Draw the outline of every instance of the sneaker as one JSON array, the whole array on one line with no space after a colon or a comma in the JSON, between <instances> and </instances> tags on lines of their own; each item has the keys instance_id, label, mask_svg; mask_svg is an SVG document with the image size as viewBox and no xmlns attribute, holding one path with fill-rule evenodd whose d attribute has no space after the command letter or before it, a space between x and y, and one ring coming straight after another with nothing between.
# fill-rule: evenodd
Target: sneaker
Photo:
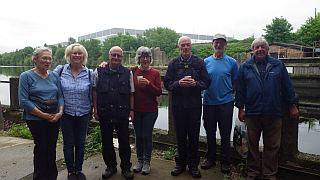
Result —
<instances>
[{"instance_id":1,"label":"sneaker","mask_svg":"<svg viewBox=\"0 0 320 180\"><path fill-rule=\"evenodd\" d=\"M77 180L77 177L75 173L73 172L69 172L67 176L67 180Z\"/></svg>"},{"instance_id":2,"label":"sneaker","mask_svg":"<svg viewBox=\"0 0 320 180\"><path fill-rule=\"evenodd\" d=\"M186 167L184 166L178 165L175 167L174 168L171 172L172 177L173 176L177 176L186 170Z\"/></svg>"},{"instance_id":3,"label":"sneaker","mask_svg":"<svg viewBox=\"0 0 320 180\"><path fill-rule=\"evenodd\" d=\"M201 174L198 168L199 167L192 167L190 168L189 166L189 171L192 177L195 178L201 178Z\"/></svg>"},{"instance_id":4,"label":"sneaker","mask_svg":"<svg viewBox=\"0 0 320 180\"><path fill-rule=\"evenodd\" d=\"M137 173L141 171L143 167L143 161L139 161L141 160L137 161L137 162L133 168L133 172Z\"/></svg>"},{"instance_id":5,"label":"sneaker","mask_svg":"<svg viewBox=\"0 0 320 180\"><path fill-rule=\"evenodd\" d=\"M106 179L110 177L117 172L117 169L114 167L108 167L105 171L104 173L103 171L102 178L105 179Z\"/></svg>"},{"instance_id":6,"label":"sneaker","mask_svg":"<svg viewBox=\"0 0 320 180\"><path fill-rule=\"evenodd\" d=\"M230 173L230 169L231 169L230 165L229 165L225 163L224 163L222 164L221 165L221 172L224 174L229 174Z\"/></svg>"},{"instance_id":7,"label":"sneaker","mask_svg":"<svg viewBox=\"0 0 320 180\"><path fill-rule=\"evenodd\" d=\"M126 169L122 170L122 173L124 177L128 180L132 180L134 178L134 174L129 170L131 169Z\"/></svg>"},{"instance_id":8,"label":"sneaker","mask_svg":"<svg viewBox=\"0 0 320 180\"><path fill-rule=\"evenodd\" d=\"M77 180L86 180L86 176L80 171L78 172L76 172L76 174Z\"/></svg>"},{"instance_id":9,"label":"sneaker","mask_svg":"<svg viewBox=\"0 0 320 180\"><path fill-rule=\"evenodd\" d=\"M216 164L214 160L211 160L207 158L205 158L201 163L201 169L206 169L204 170L209 169L212 167L216 166Z\"/></svg>"},{"instance_id":10,"label":"sneaker","mask_svg":"<svg viewBox=\"0 0 320 180\"><path fill-rule=\"evenodd\" d=\"M150 173L150 162L145 161L143 164L142 173L144 175L146 175Z\"/></svg>"}]
</instances>

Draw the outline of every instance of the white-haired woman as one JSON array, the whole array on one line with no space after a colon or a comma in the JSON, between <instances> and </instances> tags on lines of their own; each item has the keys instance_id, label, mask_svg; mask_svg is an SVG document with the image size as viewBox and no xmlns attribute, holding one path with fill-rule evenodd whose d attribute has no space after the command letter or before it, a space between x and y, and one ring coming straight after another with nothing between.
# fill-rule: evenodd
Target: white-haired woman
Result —
<instances>
[{"instance_id":1,"label":"white-haired woman","mask_svg":"<svg viewBox=\"0 0 320 180\"><path fill-rule=\"evenodd\" d=\"M65 106L61 121L61 126L63 137L63 146L64 156L68 172L67 180L79 180L86 179L85 175L82 172L82 167L85 148L85 142L89 118L92 119L92 88L94 75L92 70L90 70L84 65L86 64L88 55L86 50L81 44L70 44L65 51L65 59L69 64L57 66L54 71L58 73L61 79L62 93L63 91Z\"/></svg>"},{"instance_id":2,"label":"white-haired woman","mask_svg":"<svg viewBox=\"0 0 320 180\"><path fill-rule=\"evenodd\" d=\"M52 53L51 49L45 47L35 49L32 59L36 67L23 73L20 75L18 95L19 93L19 101L20 107L24 109L23 118L26 122L30 130L34 140L34 167L33 180L39 180L47 179L50 180L55 180L58 174L56 164L56 146L59 129L59 120L62 115L64 103L61 88L60 80L57 74L49 70L52 60Z\"/></svg>"},{"instance_id":3,"label":"white-haired woman","mask_svg":"<svg viewBox=\"0 0 320 180\"><path fill-rule=\"evenodd\" d=\"M135 133L135 139L136 151L138 160L133 169L134 172L140 172L145 175L150 174L150 165L152 149L152 133L154 125L158 116L158 106L157 102L156 97L161 95L162 90L161 87L161 79L159 71L150 67L150 65L153 61L152 54L150 49L142 46L136 52L136 62L139 66L129 68L133 71L135 92L134 96L135 100L134 99L135 118L133 122Z\"/></svg>"}]
</instances>

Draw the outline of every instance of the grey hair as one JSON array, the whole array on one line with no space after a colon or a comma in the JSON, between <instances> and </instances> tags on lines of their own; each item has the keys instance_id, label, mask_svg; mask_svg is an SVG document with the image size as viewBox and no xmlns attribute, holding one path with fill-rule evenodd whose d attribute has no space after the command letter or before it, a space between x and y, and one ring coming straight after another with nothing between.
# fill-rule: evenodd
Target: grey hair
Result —
<instances>
[{"instance_id":1,"label":"grey hair","mask_svg":"<svg viewBox=\"0 0 320 180\"><path fill-rule=\"evenodd\" d=\"M269 50L269 44L268 43L264 38L261 37L257 38L252 42L251 47L253 51L255 44L260 43L264 43L266 46L267 50Z\"/></svg>"},{"instance_id":2,"label":"grey hair","mask_svg":"<svg viewBox=\"0 0 320 180\"><path fill-rule=\"evenodd\" d=\"M181 36L178 41L178 45L180 45L180 44L182 40L182 39L186 38L190 40L191 43L191 38L187 36Z\"/></svg>"},{"instance_id":3,"label":"grey hair","mask_svg":"<svg viewBox=\"0 0 320 180\"><path fill-rule=\"evenodd\" d=\"M137 64L140 64L140 57L141 57L143 53L147 53L151 58L151 60L150 64L152 64L153 60L152 54L151 50L147 47L142 46L138 48L136 52L135 60Z\"/></svg>"},{"instance_id":4,"label":"grey hair","mask_svg":"<svg viewBox=\"0 0 320 180\"><path fill-rule=\"evenodd\" d=\"M70 45L65 49L65 55L64 57L68 63L70 63L70 59L72 52L73 54L73 50L75 47L79 47L81 52L82 52L83 56L83 60L84 60L83 62L84 66L87 62L88 55L87 51L84 46L80 45L82 44L75 43Z\"/></svg>"},{"instance_id":5,"label":"grey hair","mask_svg":"<svg viewBox=\"0 0 320 180\"><path fill-rule=\"evenodd\" d=\"M36 48L33 53L32 58L32 60L37 59L38 59L43 52L46 51L50 52L51 56L52 54L52 50L50 48L46 47L38 47L40 48Z\"/></svg>"}]
</instances>

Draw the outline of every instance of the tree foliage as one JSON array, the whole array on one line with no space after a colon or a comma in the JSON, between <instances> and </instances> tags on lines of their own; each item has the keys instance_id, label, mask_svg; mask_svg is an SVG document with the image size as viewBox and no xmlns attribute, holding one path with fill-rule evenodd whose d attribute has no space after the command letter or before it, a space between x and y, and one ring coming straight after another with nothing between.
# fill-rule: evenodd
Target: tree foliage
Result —
<instances>
[{"instance_id":1,"label":"tree foliage","mask_svg":"<svg viewBox=\"0 0 320 180\"><path fill-rule=\"evenodd\" d=\"M306 24L302 25L302 27L301 28L297 30L296 37L297 35L297 40L300 41L301 44L307 46L312 46L315 41L320 41L320 14L319 12L315 18L310 17L306 22Z\"/></svg>"},{"instance_id":2,"label":"tree foliage","mask_svg":"<svg viewBox=\"0 0 320 180\"><path fill-rule=\"evenodd\" d=\"M273 19L271 24L266 25L266 29L262 29L267 33L264 35L263 35L268 42L283 42L285 43L292 39L292 34L291 32L293 29L292 25L284 18L282 17L279 18L277 17Z\"/></svg>"},{"instance_id":3,"label":"tree foliage","mask_svg":"<svg viewBox=\"0 0 320 180\"><path fill-rule=\"evenodd\" d=\"M181 36L178 34L173 30L166 28L156 27L158 28L153 28L149 29L144 32L146 46L151 48L154 47L161 47L159 48L167 53L165 54L168 54L173 50L176 48L178 39Z\"/></svg>"}]
</instances>

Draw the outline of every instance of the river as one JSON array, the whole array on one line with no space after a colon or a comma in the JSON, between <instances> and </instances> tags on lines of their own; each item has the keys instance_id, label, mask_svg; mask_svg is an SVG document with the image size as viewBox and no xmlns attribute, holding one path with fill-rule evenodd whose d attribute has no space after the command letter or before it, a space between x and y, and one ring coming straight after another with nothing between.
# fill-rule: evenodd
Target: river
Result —
<instances>
[{"instance_id":1,"label":"river","mask_svg":"<svg viewBox=\"0 0 320 180\"><path fill-rule=\"evenodd\" d=\"M320 136L320 123L319 119L307 122L303 122L299 124L298 145L299 151L307 153L320 155L320 144L318 140ZM164 98L160 98L159 115L155 125L155 128L163 129L168 131L168 114L167 101L166 97L162 97ZM0 81L8 81L10 77L15 76L19 76L23 72L33 67L15 67L9 66L5 67L0 65ZM8 105L10 104L9 91L9 83L0 83L0 99L2 104ZM233 118L234 120L233 125L237 120L237 108L235 108ZM200 135L205 137L205 131L201 123ZM217 133L217 138L220 138L218 131ZM260 144L263 144L262 140L260 140ZM232 131L231 138L233 134Z\"/></svg>"}]
</instances>

